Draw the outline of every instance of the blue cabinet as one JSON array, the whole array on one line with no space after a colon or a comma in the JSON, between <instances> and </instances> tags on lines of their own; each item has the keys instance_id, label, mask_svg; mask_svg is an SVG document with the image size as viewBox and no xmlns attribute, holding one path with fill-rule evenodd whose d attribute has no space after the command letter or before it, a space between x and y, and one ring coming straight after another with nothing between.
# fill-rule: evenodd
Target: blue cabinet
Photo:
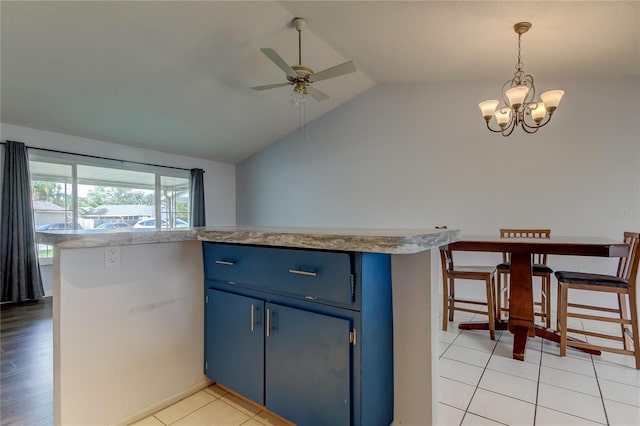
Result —
<instances>
[{"instance_id":1,"label":"blue cabinet","mask_svg":"<svg viewBox=\"0 0 640 426\"><path fill-rule=\"evenodd\" d=\"M390 256L381 254L308 250L204 242L203 246L205 275L205 374L210 378L291 421L303 426L388 425L393 421L393 355Z\"/></svg>"},{"instance_id":2,"label":"blue cabinet","mask_svg":"<svg viewBox=\"0 0 640 426\"><path fill-rule=\"evenodd\" d=\"M252 400L259 402L264 400L264 388L263 384L264 368L264 332L263 323L264 301L208 288L206 292L205 329L205 372L207 376L216 378L216 380ZM233 342L233 344L222 345L218 342Z\"/></svg>"},{"instance_id":3,"label":"blue cabinet","mask_svg":"<svg viewBox=\"0 0 640 426\"><path fill-rule=\"evenodd\" d=\"M266 309L269 330L266 337L265 356L265 385L266 407L288 419L297 419L297 423L303 425L350 425L350 385L351 369L349 336L352 330L350 320L315 313L276 304L268 303Z\"/></svg>"}]
</instances>

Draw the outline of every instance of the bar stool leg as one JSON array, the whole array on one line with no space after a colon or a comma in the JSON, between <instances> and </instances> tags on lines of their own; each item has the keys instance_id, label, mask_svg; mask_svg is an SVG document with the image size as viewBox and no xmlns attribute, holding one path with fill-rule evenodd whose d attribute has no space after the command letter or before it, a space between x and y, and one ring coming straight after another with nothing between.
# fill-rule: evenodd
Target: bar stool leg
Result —
<instances>
[{"instance_id":1,"label":"bar stool leg","mask_svg":"<svg viewBox=\"0 0 640 426\"><path fill-rule=\"evenodd\" d=\"M560 356L562 357L566 356L567 342L567 324L568 320L567 316L568 294L568 284L560 282L558 284L558 327L561 334L560 341Z\"/></svg>"},{"instance_id":2,"label":"bar stool leg","mask_svg":"<svg viewBox=\"0 0 640 426\"><path fill-rule=\"evenodd\" d=\"M551 283L550 276L544 276L543 279L543 292L545 315L545 322L546 328L551 328Z\"/></svg>"},{"instance_id":3,"label":"bar stool leg","mask_svg":"<svg viewBox=\"0 0 640 426\"><path fill-rule=\"evenodd\" d=\"M491 278L487 278L486 283L487 305L487 309L489 325L490 336L491 340L495 340L495 308L493 299L494 299L493 295L495 291L495 281L493 276L489 277Z\"/></svg>"},{"instance_id":4,"label":"bar stool leg","mask_svg":"<svg viewBox=\"0 0 640 426\"><path fill-rule=\"evenodd\" d=\"M442 330L446 332L448 328L449 314L449 297L448 280L445 278L443 278L443 297L442 320Z\"/></svg>"}]
</instances>

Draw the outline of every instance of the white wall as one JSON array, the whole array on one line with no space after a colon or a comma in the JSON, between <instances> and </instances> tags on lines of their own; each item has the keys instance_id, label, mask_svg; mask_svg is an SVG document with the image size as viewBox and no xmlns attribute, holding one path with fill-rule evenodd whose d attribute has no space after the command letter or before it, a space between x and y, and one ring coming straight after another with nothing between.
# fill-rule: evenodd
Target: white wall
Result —
<instances>
[{"instance_id":1,"label":"white wall","mask_svg":"<svg viewBox=\"0 0 640 426\"><path fill-rule=\"evenodd\" d=\"M105 268L105 248L61 249L56 253L56 266L53 315L54 327L54 377L55 425L101 425L128 424L161 408L163 404L188 395L206 386L207 380L203 373L204 332L203 301L203 272L201 243L197 241L120 246L120 266Z\"/></svg>"},{"instance_id":2,"label":"white wall","mask_svg":"<svg viewBox=\"0 0 640 426\"><path fill-rule=\"evenodd\" d=\"M204 170L205 197L207 226L235 226L236 206L235 169L234 165L154 151L48 131L2 123L0 123L0 141L13 140L23 142L28 146L65 151L74 153L101 156L112 158L185 168L200 168ZM48 297L53 294L52 269L51 265L42 265L41 269L45 293ZM0 145L0 185L2 177L2 157L4 153L4 145Z\"/></svg>"},{"instance_id":3,"label":"white wall","mask_svg":"<svg viewBox=\"0 0 640 426\"><path fill-rule=\"evenodd\" d=\"M236 209L235 180L235 165L228 164L190 157L182 156L79 137L3 123L0 126L0 139L20 141L31 147L44 148L111 158L191 169L198 168L205 170L204 180L205 188L206 217L208 226L231 226L235 224Z\"/></svg>"},{"instance_id":4,"label":"white wall","mask_svg":"<svg viewBox=\"0 0 640 426\"><path fill-rule=\"evenodd\" d=\"M551 124L533 136L518 131L508 138L487 132L476 101L498 93L499 87L465 83L432 85L400 84L379 85L308 125L305 138L296 132L237 166L238 224L258 225L383 226L430 226L444 224L462 228L469 233L496 233L500 226L550 226L556 234L581 234L619 236L623 230L637 227L640 223L640 126L640 83L638 79L546 83L551 86L563 87L567 93ZM607 211L632 211L632 216L607 215Z\"/></svg>"},{"instance_id":5,"label":"white wall","mask_svg":"<svg viewBox=\"0 0 640 426\"><path fill-rule=\"evenodd\" d=\"M479 101L499 95L500 84L463 82L434 84L383 84L373 88L306 126L305 137L298 131L237 166L237 221L239 225L395 227L431 227L445 224L469 234L497 234L499 227L550 227L553 235L590 235L620 238L624 230L640 230L640 80L636 78L539 82L542 89L564 88L566 94L552 122L536 134L528 135L519 130L507 138L487 131L477 105ZM609 267L610 260L553 256L548 260L552 267L570 266L585 270Z\"/></svg>"}]
</instances>

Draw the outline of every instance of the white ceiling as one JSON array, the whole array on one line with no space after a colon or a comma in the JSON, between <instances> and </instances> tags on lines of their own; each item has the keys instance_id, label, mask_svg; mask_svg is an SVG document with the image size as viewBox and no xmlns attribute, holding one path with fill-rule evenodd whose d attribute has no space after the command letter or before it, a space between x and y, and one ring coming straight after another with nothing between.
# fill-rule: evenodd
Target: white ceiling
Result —
<instances>
[{"instance_id":1,"label":"white ceiling","mask_svg":"<svg viewBox=\"0 0 640 426\"><path fill-rule=\"evenodd\" d=\"M297 61L297 34L291 27L292 17L303 16L309 23L303 34L303 64L318 71L352 59L359 72L314 84L331 98L323 102L311 102L306 109L306 121L312 120L380 82L433 82L447 80L478 80L495 82L497 89L511 74L516 61L517 36L511 28L516 21L532 21L533 27L522 39L524 68L538 80L611 76L640 76L640 2L636 1L416 1L288 1L60 2L1 1L0 5L1 23L1 120L5 122L214 160L236 163L299 128L299 111L289 104L290 86L262 92L250 91L251 86L284 82L284 73L258 51L263 47L272 47L291 65Z\"/></svg>"}]
</instances>

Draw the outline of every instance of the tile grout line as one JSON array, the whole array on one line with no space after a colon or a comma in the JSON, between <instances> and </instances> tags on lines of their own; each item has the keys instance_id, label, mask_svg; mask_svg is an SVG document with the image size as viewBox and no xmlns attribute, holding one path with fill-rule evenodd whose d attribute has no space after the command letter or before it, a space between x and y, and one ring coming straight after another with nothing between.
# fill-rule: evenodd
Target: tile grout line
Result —
<instances>
[{"instance_id":1,"label":"tile grout line","mask_svg":"<svg viewBox=\"0 0 640 426\"><path fill-rule=\"evenodd\" d=\"M158 418L165 426L169 426L176 423L186 417L192 414L210 404L221 398L207 391L208 388L206 388L201 391L203 391L214 398L215 399L193 410L172 422L168 424L164 423L163 421ZM171 407L188 398L194 395L195 395L195 393L189 396L188 396L166 408L167 408ZM156 413L152 416L156 418L157 418Z\"/></svg>"},{"instance_id":2,"label":"tile grout line","mask_svg":"<svg viewBox=\"0 0 640 426\"><path fill-rule=\"evenodd\" d=\"M154 414L150 417L152 417L160 422L162 425L167 426L169 426L165 423Z\"/></svg>"},{"instance_id":3,"label":"tile grout line","mask_svg":"<svg viewBox=\"0 0 640 426\"><path fill-rule=\"evenodd\" d=\"M544 340L541 343L540 352L541 350L540 356L540 360L538 366L538 376L536 388L536 396L534 410L534 414L533 425L535 426L536 425L538 410L538 406L539 408L538 402L540 390L540 383L542 364L542 359L544 355L543 351L545 343Z\"/></svg>"},{"instance_id":4,"label":"tile grout line","mask_svg":"<svg viewBox=\"0 0 640 426\"><path fill-rule=\"evenodd\" d=\"M609 425L610 423L608 417L608 415L605 402L600 383L600 378L599 380L597 369L593 360L593 356L591 356L592 365L593 367L597 385L600 396L600 398L604 413L605 417L606 424Z\"/></svg>"},{"instance_id":5,"label":"tile grout line","mask_svg":"<svg viewBox=\"0 0 640 426\"><path fill-rule=\"evenodd\" d=\"M601 392L599 380L597 375L597 371L595 367L595 362L592 355L589 353L589 360L594 371L594 377L596 381L600 395L600 400L603 406L603 410L605 415L606 426L610 424L608 420L606 409L604 405L604 399ZM568 415L591 422L603 424L591 418L587 418L583 417L556 409L547 407L543 408ZM565 387L549 384L546 385L551 386L566 390L584 395L598 398L595 395L589 394L573 389L563 388ZM566 370L559 369L554 367L546 366L544 367L579 375L586 377L592 377L588 375ZM566 357L577 360L585 360L581 358L575 358L568 356ZM585 329L581 321L580 325L583 330ZM536 410L538 405L536 402ZM546 353L550 354L549 352Z\"/></svg>"},{"instance_id":6,"label":"tile grout line","mask_svg":"<svg viewBox=\"0 0 640 426\"><path fill-rule=\"evenodd\" d=\"M488 359L487 360L482 372L474 389L474 391L470 399L464 412L463 416L460 421L461 426L465 418L469 412L469 408L478 389L486 370L489 363L494 354L497 344L502 336L502 332L499 337L496 341L496 343L493 348ZM487 419L494 421L498 421L491 419ZM476 415L478 414L472 413L470 413ZM485 418L482 415L481 417ZM502 422L497 422L500 423Z\"/></svg>"}]
</instances>

